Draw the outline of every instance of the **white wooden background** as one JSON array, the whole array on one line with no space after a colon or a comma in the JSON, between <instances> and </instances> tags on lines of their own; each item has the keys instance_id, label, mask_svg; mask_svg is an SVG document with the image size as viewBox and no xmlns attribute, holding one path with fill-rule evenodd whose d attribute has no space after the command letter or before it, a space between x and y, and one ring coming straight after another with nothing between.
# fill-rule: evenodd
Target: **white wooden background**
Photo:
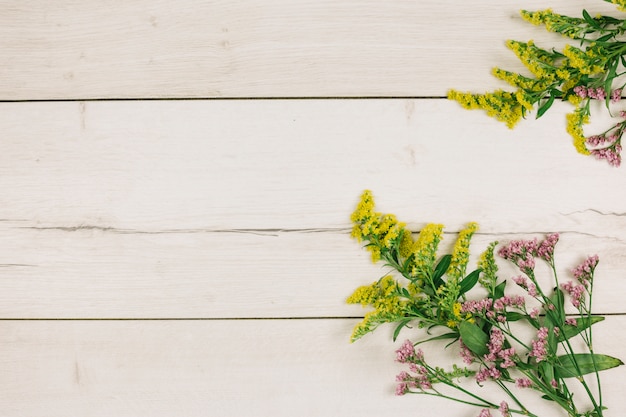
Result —
<instances>
[{"instance_id":1,"label":"white wooden background","mask_svg":"<svg viewBox=\"0 0 626 417\"><path fill-rule=\"evenodd\" d=\"M394 397L395 363L389 328L351 345L348 336L364 310L343 303L354 288L377 279L381 271L349 236L349 216L363 188L373 189L381 210L395 213L417 230L428 221L446 223L449 243L468 220L482 224L473 244L477 253L489 242L559 231L558 262L563 272L592 253L600 254L595 307L608 318L596 326L595 350L625 359L626 327L626 172L577 154L564 130L565 105L557 105L545 117L511 130L477 112L468 112L443 98L449 88L483 91L503 86L488 74L492 66L522 69L503 42L511 38L559 45L560 39L521 21L517 10L547 8L578 15L581 9L619 16L613 5L597 0L468 1L436 0L257 0L235 1L60 0L55 2L2 0L0 12L0 416L395 416L475 416L478 411L428 397ZM604 373L606 403L612 416L624 415L626 366ZM444 362L454 353L430 353Z\"/></svg>"}]
</instances>

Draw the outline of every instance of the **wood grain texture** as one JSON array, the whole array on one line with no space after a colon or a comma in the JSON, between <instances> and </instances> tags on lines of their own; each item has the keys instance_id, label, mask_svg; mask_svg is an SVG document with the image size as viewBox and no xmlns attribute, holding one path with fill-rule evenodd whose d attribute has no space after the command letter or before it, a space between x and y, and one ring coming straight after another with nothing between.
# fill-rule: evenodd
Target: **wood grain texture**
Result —
<instances>
[{"instance_id":1,"label":"wood grain texture","mask_svg":"<svg viewBox=\"0 0 626 417\"><path fill-rule=\"evenodd\" d=\"M188 101L68 103L6 103L0 106L0 130L4 132L0 165L0 265L0 318L152 318L343 317L363 314L362 310L344 305L343 300L356 287L375 280L385 271L368 263L367 254L349 239L349 217L363 188L373 188L382 211L394 212L416 232L428 221L447 224L449 249L456 232L471 220L483 225L473 250L478 254L490 241L532 237L557 230L563 234L560 267L564 273L591 253L602 256L596 306L601 312L624 313L623 303L615 294L626 290L622 277L626 264L626 205L623 194L612 191L626 188L626 176L602 163L576 154L560 124L566 107L558 105L546 119L526 123L513 132L478 113L466 112L452 102L428 100L291 100L282 101ZM466 129L444 129L449 119Z\"/></svg>"},{"instance_id":2,"label":"wood grain texture","mask_svg":"<svg viewBox=\"0 0 626 417\"><path fill-rule=\"evenodd\" d=\"M391 343L390 332L383 330L351 345L347 340L355 320L333 320L141 321L137 322L119 321L0 321L0 343L3 353L0 360L0 388L4 394L1 402L3 414L14 417L117 416L253 416L284 415L312 416L333 415L366 416L426 416L436 414L455 416L474 416L480 410L434 398L411 396L398 398L393 395L395 375L403 368L392 361L398 344ZM596 351L615 356L623 354L625 317L619 316L595 325ZM602 373L605 401L611 416L619 416L622 410L623 382L626 368L622 367ZM443 349L443 344L425 346L426 358L442 366L450 367L452 361L458 361L458 352ZM540 400L528 403L531 410L546 415L555 415L552 407ZM487 386L481 393L489 398L491 389ZM499 402L503 399L498 395L493 400Z\"/></svg>"},{"instance_id":3,"label":"wood grain texture","mask_svg":"<svg viewBox=\"0 0 626 417\"><path fill-rule=\"evenodd\" d=\"M418 2L394 1L274 0L219 1L180 0L175 3L164 1L88 1L66 0L49 3L13 0L0 3L0 100L124 98L392 96L443 96L449 88L469 89L501 86L488 74L494 65L520 70L520 65L504 45L506 39L535 40L548 46L564 43L559 37L523 22L517 12L522 8L531 10L553 7L556 12L578 15L583 7L591 13L616 14L615 6L597 0L557 1L509 1L485 0L477 2L422 0Z\"/></svg>"}]
</instances>

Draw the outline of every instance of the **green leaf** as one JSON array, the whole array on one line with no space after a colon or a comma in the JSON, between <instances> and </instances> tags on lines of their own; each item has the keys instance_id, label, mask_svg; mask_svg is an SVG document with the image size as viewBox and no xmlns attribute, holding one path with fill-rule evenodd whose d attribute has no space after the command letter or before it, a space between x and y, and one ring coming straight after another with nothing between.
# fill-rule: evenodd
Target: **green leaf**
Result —
<instances>
[{"instance_id":1,"label":"green leaf","mask_svg":"<svg viewBox=\"0 0 626 417\"><path fill-rule=\"evenodd\" d=\"M460 283L460 290L459 295L463 295L469 291L475 286L478 281L479 276L483 269L476 269L465 277Z\"/></svg>"},{"instance_id":2,"label":"green leaf","mask_svg":"<svg viewBox=\"0 0 626 417\"><path fill-rule=\"evenodd\" d=\"M615 35L610 33L605 35L604 35L595 40L596 43L601 43L609 40Z\"/></svg>"},{"instance_id":3,"label":"green leaf","mask_svg":"<svg viewBox=\"0 0 626 417\"><path fill-rule=\"evenodd\" d=\"M525 314L520 313L516 312L507 311L505 315L506 316L506 320L510 322L517 321L527 318L528 316Z\"/></svg>"},{"instance_id":4,"label":"green leaf","mask_svg":"<svg viewBox=\"0 0 626 417\"><path fill-rule=\"evenodd\" d=\"M415 345L417 346L417 345L428 342L437 340L454 339L458 339L459 335L458 333L454 332L448 332L450 333L445 333L438 336L435 336L431 338L417 342Z\"/></svg>"},{"instance_id":5,"label":"green leaf","mask_svg":"<svg viewBox=\"0 0 626 417\"><path fill-rule=\"evenodd\" d=\"M549 99L544 103L540 106L537 112L536 119L538 119L544 115L547 110L551 107L554 102L555 98L555 94L551 92Z\"/></svg>"},{"instance_id":6,"label":"green leaf","mask_svg":"<svg viewBox=\"0 0 626 417\"><path fill-rule=\"evenodd\" d=\"M444 284L442 277L445 273L449 267L450 263L451 263L452 255L448 254L442 257L436 266L433 272L432 279L433 284L435 289L439 287Z\"/></svg>"},{"instance_id":7,"label":"green leaf","mask_svg":"<svg viewBox=\"0 0 626 417\"><path fill-rule=\"evenodd\" d=\"M503 297L507 281L503 281L503 282L497 285L494 289L493 298L494 300Z\"/></svg>"},{"instance_id":8,"label":"green leaf","mask_svg":"<svg viewBox=\"0 0 626 417\"><path fill-rule=\"evenodd\" d=\"M591 17L587 11L583 9L582 13L583 15L584 20L592 27L596 29L601 29L601 28L595 20Z\"/></svg>"},{"instance_id":9,"label":"green leaf","mask_svg":"<svg viewBox=\"0 0 626 417\"><path fill-rule=\"evenodd\" d=\"M580 333L591 326L596 323L604 320L604 317L600 316L591 316L590 318L586 317L579 317L576 321L576 325L563 325L563 332L559 334L558 342L561 342L570 338Z\"/></svg>"},{"instance_id":10,"label":"green leaf","mask_svg":"<svg viewBox=\"0 0 626 417\"><path fill-rule=\"evenodd\" d=\"M581 353L579 354L557 356L556 365L558 375L562 378L566 378L577 377L598 371L598 372L616 367L624 364L620 359L601 354Z\"/></svg>"},{"instance_id":11,"label":"green leaf","mask_svg":"<svg viewBox=\"0 0 626 417\"><path fill-rule=\"evenodd\" d=\"M394 331L393 336L393 341L395 342L402 328L407 327L408 323L412 320L410 317L409 319L405 319L400 322Z\"/></svg>"},{"instance_id":12,"label":"green leaf","mask_svg":"<svg viewBox=\"0 0 626 417\"><path fill-rule=\"evenodd\" d=\"M489 352L487 346L489 338L485 332L475 324L466 321L462 321L459 326L459 331L463 342L472 352L478 356L482 356Z\"/></svg>"},{"instance_id":13,"label":"green leaf","mask_svg":"<svg viewBox=\"0 0 626 417\"><path fill-rule=\"evenodd\" d=\"M558 288L555 288L554 293L549 298L552 305L554 305L555 309L551 311L550 310L546 311L546 315L554 327L560 326L565 321L564 296L562 290Z\"/></svg>"}]
</instances>

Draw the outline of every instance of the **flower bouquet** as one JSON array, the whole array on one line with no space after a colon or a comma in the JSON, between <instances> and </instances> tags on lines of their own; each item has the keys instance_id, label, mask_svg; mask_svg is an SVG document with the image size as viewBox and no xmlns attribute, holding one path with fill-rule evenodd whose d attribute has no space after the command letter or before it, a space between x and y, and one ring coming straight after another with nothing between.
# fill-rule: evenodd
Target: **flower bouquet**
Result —
<instances>
[{"instance_id":1,"label":"flower bouquet","mask_svg":"<svg viewBox=\"0 0 626 417\"><path fill-rule=\"evenodd\" d=\"M438 257L438 245L442 239L443 225L427 224L416 237L393 215L375 212L372 194L366 190L351 218L353 225L352 236L365 244L374 262L383 262L391 271L374 283L356 289L346 302L373 308L354 329L350 341L355 341L385 323L395 323L394 342L404 328L419 327L422 337L415 341L406 340L397 351L397 361L408 367L397 376L396 395L415 394L438 396L479 408L480 417L492 416L491 410L505 417L515 414L538 417L536 413L524 405L518 390L533 392L564 410L571 417L602 417L605 409L602 399L599 372L621 365L620 359L593 352L592 325L604 319L592 313L592 293L598 256L591 256L573 270L573 280L559 281L554 263L554 250L559 238L558 233L550 234L543 240L519 240L510 242L496 251L497 242L491 243L480 257L477 269L467 272L470 241L478 226L472 222L459 234L452 252ZM456 350L462 365L454 364L449 370L429 363L424 352L415 345L445 340L451 350ZM521 274L512 279L519 289L517 294L510 292L509 281L499 279L495 254L516 265ZM537 262L546 262L555 284L546 289L535 274ZM489 384L499 388L503 398L495 402L480 394L480 386ZM590 407L581 405L575 390L583 392ZM529 341L521 328L531 329ZM477 385L466 383L474 379ZM479 292L480 297L470 296Z\"/></svg>"},{"instance_id":2,"label":"flower bouquet","mask_svg":"<svg viewBox=\"0 0 626 417\"><path fill-rule=\"evenodd\" d=\"M514 52L530 73L525 75L494 67L493 75L514 87L515 91L498 90L490 93L476 94L450 90L448 98L457 101L466 109L482 109L511 128L530 111L537 108L536 117L541 117L557 99L571 103L576 109L567 115L567 131L573 139L575 148L579 153L605 160L612 166L619 166L621 162L621 141L626 125L626 111L613 108L621 100L626 66L626 20L604 15L592 16L584 9L581 17L572 17L555 13L550 9L533 12L522 10L520 15L530 23L544 26L549 31L558 33L577 42L573 45L566 45L561 51L541 48L532 41L524 42L509 40L506 45ZM592 102L603 102L610 116L618 119L611 127L599 134L585 136L583 126L589 122ZM619 10L626 11L626 0L603 0L618 5Z\"/></svg>"}]
</instances>

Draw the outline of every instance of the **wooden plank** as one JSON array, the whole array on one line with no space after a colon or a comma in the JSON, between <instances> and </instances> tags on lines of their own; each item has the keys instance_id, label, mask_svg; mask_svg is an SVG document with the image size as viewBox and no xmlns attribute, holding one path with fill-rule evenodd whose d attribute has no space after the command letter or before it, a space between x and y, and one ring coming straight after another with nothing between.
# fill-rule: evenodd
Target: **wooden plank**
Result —
<instances>
[{"instance_id":1,"label":"wooden plank","mask_svg":"<svg viewBox=\"0 0 626 417\"><path fill-rule=\"evenodd\" d=\"M366 100L193 101L56 103L0 103L0 128L4 135L0 147L0 218L24 227L91 228L118 231L154 232L196 230L253 229L309 229L344 228L363 188L373 189L383 211L390 211L416 226L431 221L442 222L455 231L471 220L480 222L487 233L568 231L622 238L626 229L625 197L615 190L626 189L626 176L602 162L577 154L563 126L567 105L555 103L555 109L539 121L527 121L513 131L478 112L465 111L455 103L443 100Z\"/></svg>"},{"instance_id":2,"label":"wooden plank","mask_svg":"<svg viewBox=\"0 0 626 417\"><path fill-rule=\"evenodd\" d=\"M367 255L348 239L349 217L363 188L373 188L381 210L394 212L415 231L428 222L443 222L451 234L473 219L482 225L477 249L489 242L555 231L564 233L562 267L567 269L594 252L602 257L602 283L596 290L602 312L624 313L618 294L623 293L624 280L613 280L625 271L626 203L622 190L626 188L626 177L614 168L575 153L559 122L567 108L559 105L541 121L525 123L513 132L480 114L464 111L454 103L438 100L290 100L284 101L208 101L59 103L5 103L0 106L0 175L1 317L20 318L281 317L355 316L363 311L343 305L343 300L355 287L375 280L383 271L367 263Z\"/></svg>"},{"instance_id":3,"label":"wooden plank","mask_svg":"<svg viewBox=\"0 0 626 417\"><path fill-rule=\"evenodd\" d=\"M88 230L77 231L16 229L2 228L0 234L0 318L216 318L261 317L360 317L368 310L345 304L345 300L359 285L371 284L388 271L380 265L371 264L368 254L344 232L279 232L271 234L204 232L154 234L119 233ZM597 253L601 258L595 285L594 311L604 313L625 313L620 294L626 293L626 282L620 278L626 268L626 241L612 238L592 237L576 233L563 234L557 249L557 265L562 281L572 278L569 271L589 255ZM479 235L474 238L473 251L476 257L493 240L519 239L520 235ZM538 266L537 273L547 290L554 285L546 269ZM502 279L509 279L520 272L500 261ZM455 236L449 235L441 246L442 251L451 249Z\"/></svg>"},{"instance_id":4,"label":"wooden plank","mask_svg":"<svg viewBox=\"0 0 626 417\"><path fill-rule=\"evenodd\" d=\"M46 4L14 0L2 2L0 11L0 100L127 98L362 96L443 96L448 89L490 88L501 85L489 75L495 65L515 69L522 68L504 45L506 39L534 40L547 46L564 43L560 38L523 22L517 12L522 8L533 10L553 7L555 11L580 16L583 7L591 13L617 14L614 6L597 0L557 1L522 0L504 3L494 0L470 2L423 0L418 2L394 1L276 0L214 1L182 0L177 2L66 0Z\"/></svg>"},{"instance_id":5,"label":"wooden plank","mask_svg":"<svg viewBox=\"0 0 626 417\"><path fill-rule=\"evenodd\" d=\"M69 321L0 321L0 343L3 353L0 360L0 388L4 394L0 402L3 412L14 417L51 417L72 415L107 416L232 416L318 416L323 415L370 416L384 415L415 416L416 408L428 410L428 414L457 415L475 415L478 411L459 404L431 398L408 396L400 398L393 396L395 375L403 368L394 362L394 351L400 343L391 343L390 333L383 330L351 345L347 340L354 320L239 320L233 321ZM616 356L623 355L625 316L615 316L595 326L594 345L599 352ZM622 409L623 381L626 367L603 372L604 400L613 416ZM457 359L457 352L432 345L425 347L426 359L444 366ZM533 410L554 410L534 400L526 404ZM492 397L497 392L487 385L480 393Z\"/></svg>"}]
</instances>

